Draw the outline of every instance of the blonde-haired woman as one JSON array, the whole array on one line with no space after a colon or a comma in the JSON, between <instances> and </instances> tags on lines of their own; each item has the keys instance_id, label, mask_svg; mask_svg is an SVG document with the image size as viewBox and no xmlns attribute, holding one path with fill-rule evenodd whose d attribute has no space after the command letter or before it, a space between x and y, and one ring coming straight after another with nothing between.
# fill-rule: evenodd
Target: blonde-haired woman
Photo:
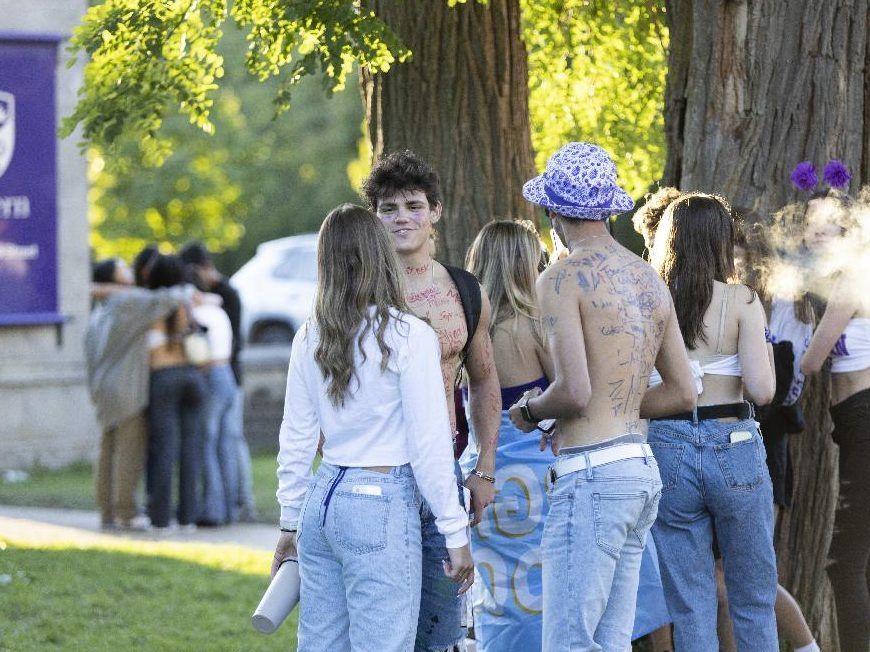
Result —
<instances>
[{"instance_id":1,"label":"blonde-haired woman","mask_svg":"<svg viewBox=\"0 0 870 652\"><path fill-rule=\"evenodd\" d=\"M502 411L495 475L498 492L494 506L472 532L477 568L483 581L475 589L475 632L478 652L493 652L542 649L542 598L540 545L548 506L544 481L547 468L557 459L547 445L547 434L539 430L540 438L521 432L511 422L508 410L525 392L537 388L542 391L548 386L552 368L541 333L535 283L546 262L546 254L534 225L528 221L497 220L483 227L468 252L466 266L480 281L493 308L489 327L501 389ZM645 634L669 621L663 598L657 565L652 552L644 555L633 639ZM470 444L460 461L465 472L475 467L476 447L472 431Z\"/></svg>"},{"instance_id":2,"label":"blonde-haired woman","mask_svg":"<svg viewBox=\"0 0 870 652\"><path fill-rule=\"evenodd\" d=\"M551 452L539 450L538 439L515 428L509 419L508 408L529 389L547 387L552 368L542 340L535 290L543 250L532 222L500 220L486 224L476 237L466 257L466 268L478 278L492 306L489 328L501 391L502 416L496 459L496 498L494 509L486 511L479 526L471 531L478 571L483 581L475 590L475 634L478 652L542 649L540 543L547 507L543 482L546 467L554 459ZM465 474L475 467L477 450L474 433L470 431L468 447L460 460Z\"/></svg>"},{"instance_id":3,"label":"blonde-haired woman","mask_svg":"<svg viewBox=\"0 0 870 652\"><path fill-rule=\"evenodd\" d=\"M272 569L273 575L281 561L298 553L301 582L298 651L351 649L403 651L413 649L417 626L421 584L420 492L429 504L449 550L444 572L456 581L461 594L473 583L473 569L466 531L468 521L456 491L446 403L431 398L442 391L439 345L435 331L408 311L403 296L400 273L390 239L379 218L363 208L347 204L334 209L322 224L318 244L318 287L314 314L293 340L278 458L278 500L281 506L281 532ZM321 431L324 436L321 465L309 482L310 471Z\"/></svg>"}]
</instances>

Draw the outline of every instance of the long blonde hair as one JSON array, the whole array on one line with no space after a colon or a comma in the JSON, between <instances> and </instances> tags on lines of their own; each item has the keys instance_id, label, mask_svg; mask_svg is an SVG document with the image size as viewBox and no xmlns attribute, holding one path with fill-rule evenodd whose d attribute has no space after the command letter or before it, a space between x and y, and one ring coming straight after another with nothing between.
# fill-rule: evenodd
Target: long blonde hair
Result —
<instances>
[{"instance_id":1,"label":"long blonde hair","mask_svg":"<svg viewBox=\"0 0 870 652\"><path fill-rule=\"evenodd\" d=\"M535 285L542 253L542 246L533 223L529 221L496 220L485 225L477 235L466 256L466 268L480 280L492 307L488 328L491 336L497 325L508 320L513 320L512 329L516 330L520 315L534 321L536 336L540 336L537 327L539 316L536 300Z\"/></svg>"},{"instance_id":2,"label":"long blonde hair","mask_svg":"<svg viewBox=\"0 0 870 652\"><path fill-rule=\"evenodd\" d=\"M385 227L372 212L352 204L343 204L330 212L320 228L317 249L318 283L313 316L314 322L319 331L319 341L314 354L315 360L328 382L328 395L333 405L343 406L350 389L351 380L356 374L354 362L354 345L358 346L365 360L362 343L368 333L373 330L381 356L381 371L386 369L391 353L383 337L390 322L390 308L410 313L405 301L402 276L393 246Z\"/></svg>"}]
</instances>

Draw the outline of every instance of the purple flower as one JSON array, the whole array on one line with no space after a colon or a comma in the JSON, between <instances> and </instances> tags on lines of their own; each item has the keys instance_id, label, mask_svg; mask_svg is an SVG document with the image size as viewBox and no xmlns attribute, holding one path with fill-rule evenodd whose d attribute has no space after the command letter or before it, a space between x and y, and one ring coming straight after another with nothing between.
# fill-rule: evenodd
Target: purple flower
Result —
<instances>
[{"instance_id":1,"label":"purple flower","mask_svg":"<svg viewBox=\"0 0 870 652\"><path fill-rule=\"evenodd\" d=\"M826 184L833 188L845 188L849 184L851 177L847 167L840 161L835 159L828 162L823 171L823 179Z\"/></svg>"},{"instance_id":2,"label":"purple flower","mask_svg":"<svg viewBox=\"0 0 870 652\"><path fill-rule=\"evenodd\" d=\"M790 178L793 185L798 189L804 192L809 192L818 184L818 178L814 166L810 161L805 161L798 164L793 171Z\"/></svg>"}]
</instances>

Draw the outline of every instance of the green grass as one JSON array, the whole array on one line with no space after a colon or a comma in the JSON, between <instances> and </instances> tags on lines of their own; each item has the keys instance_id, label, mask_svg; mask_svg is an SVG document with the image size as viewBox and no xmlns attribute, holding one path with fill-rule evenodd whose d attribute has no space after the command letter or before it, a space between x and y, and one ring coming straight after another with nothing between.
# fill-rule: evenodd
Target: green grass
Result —
<instances>
[{"instance_id":1,"label":"green grass","mask_svg":"<svg viewBox=\"0 0 870 652\"><path fill-rule=\"evenodd\" d=\"M277 523L280 516L280 510L276 500L277 480L276 472L277 468L277 462L274 454L256 456L252 458L252 470L255 502L257 509L259 520L270 523Z\"/></svg>"},{"instance_id":2,"label":"green grass","mask_svg":"<svg viewBox=\"0 0 870 652\"><path fill-rule=\"evenodd\" d=\"M28 506L96 510L95 498L94 477L91 465L86 463L77 463L61 470L33 469L27 482L7 483L0 480L0 504ZM260 520L269 523L276 523L280 514L275 495L277 484L275 455L257 455L252 461L255 502Z\"/></svg>"},{"instance_id":3,"label":"green grass","mask_svg":"<svg viewBox=\"0 0 870 652\"><path fill-rule=\"evenodd\" d=\"M96 509L95 500L95 488L93 472L90 464L81 462L57 471L40 468L30 469L28 480L9 484L0 479L0 504L45 507L59 507L77 509Z\"/></svg>"},{"instance_id":4,"label":"green grass","mask_svg":"<svg viewBox=\"0 0 870 652\"><path fill-rule=\"evenodd\" d=\"M116 539L84 546L60 539L49 546L28 542L25 533L22 540L0 540L0 651L61 650L115 651L124 649L154 651L196 650L221 651L296 650L297 609L277 633L265 637L250 626L250 616L268 583L266 574L271 554L232 546ZM92 469L88 464L80 463L58 471L35 469L25 483L0 483L0 504L95 510ZM275 455L261 455L253 458L254 492L261 521L276 523L279 511L275 499ZM645 640L634 646L636 652L651 649Z\"/></svg>"},{"instance_id":5,"label":"green grass","mask_svg":"<svg viewBox=\"0 0 870 652\"><path fill-rule=\"evenodd\" d=\"M229 546L124 541L81 548L70 542L58 542L48 547L0 541L0 650L213 650L218 651L296 649L296 610L274 635L264 636L250 626L250 616L269 581L266 574L270 555Z\"/></svg>"}]
</instances>

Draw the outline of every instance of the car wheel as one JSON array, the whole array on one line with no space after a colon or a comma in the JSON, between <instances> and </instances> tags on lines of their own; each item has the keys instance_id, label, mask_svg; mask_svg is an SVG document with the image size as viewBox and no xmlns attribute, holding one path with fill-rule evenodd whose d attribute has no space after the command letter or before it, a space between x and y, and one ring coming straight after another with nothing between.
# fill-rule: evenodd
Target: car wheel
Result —
<instances>
[{"instance_id":1,"label":"car wheel","mask_svg":"<svg viewBox=\"0 0 870 652\"><path fill-rule=\"evenodd\" d=\"M288 325L274 323L265 325L257 329L255 336L250 340L255 344L289 344L293 341L294 334L293 330Z\"/></svg>"}]
</instances>

